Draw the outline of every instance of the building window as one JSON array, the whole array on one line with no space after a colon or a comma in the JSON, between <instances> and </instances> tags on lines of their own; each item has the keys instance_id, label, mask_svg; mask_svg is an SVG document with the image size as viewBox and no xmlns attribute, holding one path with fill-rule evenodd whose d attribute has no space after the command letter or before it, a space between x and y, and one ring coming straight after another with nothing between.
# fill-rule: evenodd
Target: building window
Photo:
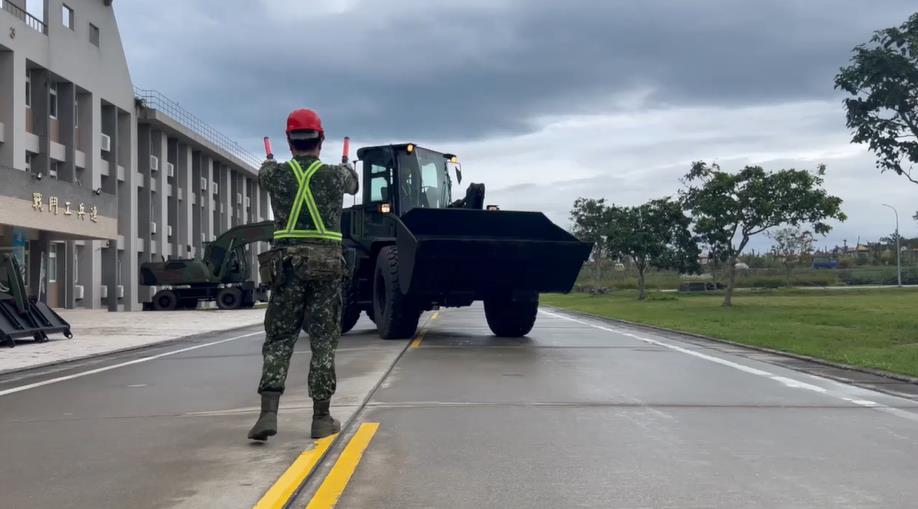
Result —
<instances>
[{"instance_id":1,"label":"building window","mask_svg":"<svg viewBox=\"0 0 918 509\"><path fill-rule=\"evenodd\" d=\"M32 87L31 78L31 72L27 70L26 74L25 91L25 103L27 108L31 108Z\"/></svg>"},{"instance_id":2,"label":"building window","mask_svg":"<svg viewBox=\"0 0 918 509\"><path fill-rule=\"evenodd\" d=\"M74 29L74 10L65 4L62 4L62 25L72 30Z\"/></svg>"},{"instance_id":3,"label":"building window","mask_svg":"<svg viewBox=\"0 0 918 509\"><path fill-rule=\"evenodd\" d=\"M57 264L57 257L58 245L55 243L51 243L49 251L49 261L47 271L48 276L47 280L49 284L57 282L58 271Z\"/></svg>"},{"instance_id":4,"label":"building window","mask_svg":"<svg viewBox=\"0 0 918 509\"><path fill-rule=\"evenodd\" d=\"M54 161L51 163L51 167L49 171L49 176L52 178L57 179L61 168L61 163L58 161Z\"/></svg>"},{"instance_id":5,"label":"building window","mask_svg":"<svg viewBox=\"0 0 918 509\"><path fill-rule=\"evenodd\" d=\"M100 46L100 31L98 27L91 23L89 25L89 36L90 42L94 45L98 47Z\"/></svg>"},{"instance_id":6,"label":"building window","mask_svg":"<svg viewBox=\"0 0 918 509\"><path fill-rule=\"evenodd\" d=\"M25 156L25 171L30 172L31 172L32 166L32 157L33 157L31 152L26 151Z\"/></svg>"},{"instance_id":7,"label":"building window","mask_svg":"<svg viewBox=\"0 0 918 509\"><path fill-rule=\"evenodd\" d=\"M52 83L49 88L50 95L49 110L49 116L54 119L57 119L58 115L58 87L57 83Z\"/></svg>"}]
</instances>

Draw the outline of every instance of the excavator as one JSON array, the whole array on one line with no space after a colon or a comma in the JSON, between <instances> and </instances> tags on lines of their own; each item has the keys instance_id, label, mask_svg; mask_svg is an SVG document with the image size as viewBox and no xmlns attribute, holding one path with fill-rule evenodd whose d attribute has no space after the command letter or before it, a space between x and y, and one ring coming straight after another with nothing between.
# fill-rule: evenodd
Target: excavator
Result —
<instances>
[{"instance_id":1,"label":"excavator","mask_svg":"<svg viewBox=\"0 0 918 509\"><path fill-rule=\"evenodd\" d=\"M232 227L206 246L201 259L173 259L160 262L145 262L140 266L141 284L147 286L165 287L156 292L150 302L144 303L144 308L160 311L196 308L201 301L215 301L220 309L252 308L257 301L267 301L267 288L263 285L256 285L252 279L253 269L248 262L249 258L247 251L251 243L272 241L274 226L272 220Z\"/></svg>"},{"instance_id":2,"label":"excavator","mask_svg":"<svg viewBox=\"0 0 918 509\"><path fill-rule=\"evenodd\" d=\"M27 294L20 267L15 257L3 252L0 256L0 343L14 348L17 340L29 338L37 342L47 342L49 334L61 333L68 339L72 338L70 324L48 306Z\"/></svg>"}]
</instances>

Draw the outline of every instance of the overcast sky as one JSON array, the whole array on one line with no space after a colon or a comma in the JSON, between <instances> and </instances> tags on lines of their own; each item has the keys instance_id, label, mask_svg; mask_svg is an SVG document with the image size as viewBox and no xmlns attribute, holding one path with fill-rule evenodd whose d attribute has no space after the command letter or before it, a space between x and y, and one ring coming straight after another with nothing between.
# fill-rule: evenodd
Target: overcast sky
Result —
<instances>
[{"instance_id":1,"label":"overcast sky","mask_svg":"<svg viewBox=\"0 0 918 509\"><path fill-rule=\"evenodd\" d=\"M827 187L843 198L849 221L838 226L820 245L875 238L893 231L893 215L881 202L899 207L902 235L918 236L918 225L910 218L917 207L918 186L895 176L878 174L872 156L862 147L849 145L840 95L833 91L833 75L847 62L852 47L867 40L874 30L902 23L917 8L913 0L695 1L545 0L135 0L114 2L135 86L159 90L259 155L261 136L270 135L282 146L284 116L296 107L312 107L321 114L331 143L324 158L334 161L340 138L349 134L357 145L410 141L460 155L466 180L487 183L487 202L514 209L541 210L566 227L571 204L578 196L599 197L627 206L675 193L692 160L715 161L730 170L754 163L770 169L828 166Z\"/></svg>"}]
</instances>

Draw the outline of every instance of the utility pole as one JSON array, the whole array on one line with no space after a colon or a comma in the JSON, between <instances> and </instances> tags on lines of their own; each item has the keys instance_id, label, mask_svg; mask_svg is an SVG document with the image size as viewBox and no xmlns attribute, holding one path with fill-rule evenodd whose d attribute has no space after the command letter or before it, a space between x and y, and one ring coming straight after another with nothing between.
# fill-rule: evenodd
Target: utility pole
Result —
<instances>
[{"instance_id":1,"label":"utility pole","mask_svg":"<svg viewBox=\"0 0 918 509\"><path fill-rule=\"evenodd\" d=\"M897 275L898 287L902 287L901 264L900 236L899 233L899 222L898 213L895 207L887 204L881 204L884 206L889 208L893 210L895 215L896 221L896 227L895 231L896 239L896 251L897 271Z\"/></svg>"}]
</instances>

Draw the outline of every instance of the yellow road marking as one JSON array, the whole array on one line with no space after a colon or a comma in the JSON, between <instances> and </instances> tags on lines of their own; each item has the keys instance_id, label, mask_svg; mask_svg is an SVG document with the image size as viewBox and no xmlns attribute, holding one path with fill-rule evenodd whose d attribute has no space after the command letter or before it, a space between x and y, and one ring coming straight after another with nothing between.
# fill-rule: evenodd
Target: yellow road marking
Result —
<instances>
[{"instance_id":1,"label":"yellow road marking","mask_svg":"<svg viewBox=\"0 0 918 509\"><path fill-rule=\"evenodd\" d=\"M312 471L325 454L337 436L337 434L315 441L312 449L303 452L279 478L254 507L254 509L278 509L283 508L303 481Z\"/></svg>"},{"instance_id":2,"label":"yellow road marking","mask_svg":"<svg viewBox=\"0 0 918 509\"><path fill-rule=\"evenodd\" d=\"M425 329L422 329L412 341L409 348L415 349L420 347L424 337L427 331L426 327Z\"/></svg>"},{"instance_id":3,"label":"yellow road marking","mask_svg":"<svg viewBox=\"0 0 918 509\"><path fill-rule=\"evenodd\" d=\"M436 311L420 330L410 344L410 348L415 349L420 347L425 335L428 331L427 324L429 322L437 319L439 315L439 311Z\"/></svg>"},{"instance_id":4,"label":"yellow road marking","mask_svg":"<svg viewBox=\"0 0 918 509\"><path fill-rule=\"evenodd\" d=\"M379 428L379 423L363 423L354 435L343 451L335 464L305 509L331 509L337 504L371 440Z\"/></svg>"}]
</instances>

